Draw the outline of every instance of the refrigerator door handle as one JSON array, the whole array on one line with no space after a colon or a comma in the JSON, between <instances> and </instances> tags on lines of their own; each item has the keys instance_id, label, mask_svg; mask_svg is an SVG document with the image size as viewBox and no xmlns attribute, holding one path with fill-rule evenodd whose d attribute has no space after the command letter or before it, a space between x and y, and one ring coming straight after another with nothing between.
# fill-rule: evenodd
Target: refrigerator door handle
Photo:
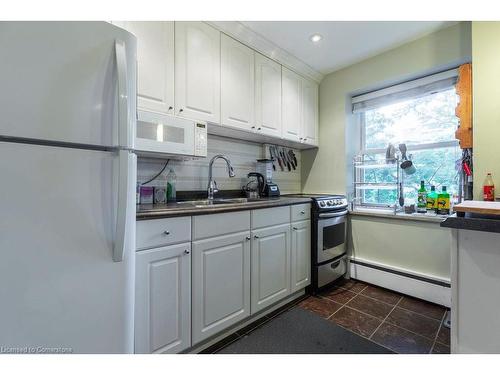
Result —
<instances>
[{"instance_id":1,"label":"refrigerator door handle","mask_svg":"<svg viewBox=\"0 0 500 375\"><path fill-rule=\"evenodd\" d=\"M135 155L127 150L119 150L118 185L118 198L116 222L116 229L114 238L113 253L113 261L118 262L123 261L124 256L127 246L127 231L128 225L127 220L135 220L133 209L135 210L135 196L133 187L135 178L134 172L136 167Z\"/></svg>"},{"instance_id":2,"label":"refrigerator door handle","mask_svg":"<svg viewBox=\"0 0 500 375\"><path fill-rule=\"evenodd\" d=\"M125 42L119 40L115 40L115 50L117 67L118 89L118 144L122 146L131 144L130 139L131 135L128 130L132 128L129 125L129 104L128 91L127 62L126 47Z\"/></svg>"}]
</instances>

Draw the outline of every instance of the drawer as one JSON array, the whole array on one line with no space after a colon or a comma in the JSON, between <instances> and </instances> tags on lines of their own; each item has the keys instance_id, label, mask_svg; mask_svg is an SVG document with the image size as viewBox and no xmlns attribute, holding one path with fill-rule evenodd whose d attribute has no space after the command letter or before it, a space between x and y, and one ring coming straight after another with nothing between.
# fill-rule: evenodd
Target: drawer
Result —
<instances>
[{"instance_id":1,"label":"drawer","mask_svg":"<svg viewBox=\"0 0 500 375\"><path fill-rule=\"evenodd\" d=\"M345 256L330 263L319 266L317 271L318 273L318 277L317 288L321 287L329 283L346 274L347 268L347 257Z\"/></svg>"},{"instance_id":2,"label":"drawer","mask_svg":"<svg viewBox=\"0 0 500 375\"><path fill-rule=\"evenodd\" d=\"M274 207L270 208L253 210L252 213L252 229L260 228L270 226L281 224L290 223L290 206L283 206L281 207Z\"/></svg>"},{"instance_id":3,"label":"drawer","mask_svg":"<svg viewBox=\"0 0 500 375\"><path fill-rule=\"evenodd\" d=\"M187 242L191 241L191 217L181 217L177 218L168 218L162 219L142 220L137 222L136 246L137 250L162 246L182 242Z\"/></svg>"},{"instance_id":4,"label":"drawer","mask_svg":"<svg viewBox=\"0 0 500 375\"><path fill-rule=\"evenodd\" d=\"M291 222L309 219L310 219L311 215L311 206L310 202L305 204L291 205Z\"/></svg>"},{"instance_id":5,"label":"drawer","mask_svg":"<svg viewBox=\"0 0 500 375\"><path fill-rule=\"evenodd\" d=\"M193 221L193 241L200 239L245 231L249 231L250 227L250 211L240 211L234 212L207 215L193 216L192 223Z\"/></svg>"}]
</instances>

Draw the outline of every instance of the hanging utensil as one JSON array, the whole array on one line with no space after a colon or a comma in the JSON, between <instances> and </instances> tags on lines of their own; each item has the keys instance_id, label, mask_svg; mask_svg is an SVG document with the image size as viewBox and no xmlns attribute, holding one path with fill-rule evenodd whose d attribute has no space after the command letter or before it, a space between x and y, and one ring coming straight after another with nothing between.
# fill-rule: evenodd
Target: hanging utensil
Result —
<instances>
[{"instance_id":1,"label":"hanging utensil","mask_svg":"<svg viewBox=\"0 0 500 375\"><path fill-rule=\"evenodd\" d=\"M278 163L280 167L281 171L284 171L283 162L282 164L281 156L280 156L278 151L276 147L274 146L272 146L273 150L273 152L275 155L278 161Z\"/></svg>"},{"instance_id":2,"label":"hanging utensil","mask_svg":"<svg viewBox=\"0 0 500 375\"><path fill-rule=\"evenodd\" d=\"M297 160L295 154L293 150L290 150L289 152L294 161L295 166L297 167L298 165Z\"/></svg>"},{"instance_id":3,"label":"hanging utensil","mask_svg":"<svg viewBox=\"0 0 500 375\"><path fill-rule=\"evenodd\" d=\"M286 154L288 159L290 162L293 169L294 170L296 170L296 165L291 155L291 150L288 150Z\"/></svg>"},{"instance_id":4,"label":"hanging utensil","mask_svg":"<svg viewBox=\"0 0 500 375\"><path fill-rule=\"evenodd\" d=\"M283 148L281 148L281 151L282 157L289 172L290 170L291 172L291 167L289 162L286 156L285 152Z\"/></svg>"},{"instance_id":5,"label":"hanging utensil","mask_svg":"<svg viewBox=\"0 0 500 375\"><path fill-rule=\"evenodd\" d=\"M270 158L272 161L272 165L273 171L276 171L275 160L275 156L273 152L272 146L269 146L269 150Z\"/></svg>"}]
</instances>

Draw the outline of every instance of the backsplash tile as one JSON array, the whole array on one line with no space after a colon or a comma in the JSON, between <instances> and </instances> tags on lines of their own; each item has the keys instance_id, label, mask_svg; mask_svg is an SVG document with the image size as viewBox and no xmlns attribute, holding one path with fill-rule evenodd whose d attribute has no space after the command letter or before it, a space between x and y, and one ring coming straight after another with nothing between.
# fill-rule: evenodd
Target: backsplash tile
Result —
<instances>
[{"instance_id":1,"label":"backsplash tile","mask_svg":"<svg viewBox=\"0 0 500 375\"><path fill-rule=\"evenodd\" d=\"M177 176L177 190L205 190L208 183L208 165L211 158L217 154L223 154L229 157L236 173L235 178L229 178L227 172L225 161L218 160L214 163L213 172L214 178L217 182L219 190L239 190L248 180L246 175L256 169L256 160L265 157L263 145L229 138L208 135L208 144L207 158L183 161L171 160L164 174L168 174L170 168L173 168ZM297 159L298 165L296 170L282 172L276 162L277 171L273 171L273 181L278 184L281 194L300 193L301 189L301 154L299 150L294 150ZM166 160L140 157L138 161L138 170L137 176L139 181L146 181L160 171Z\"/></svg>"}]
</instances>

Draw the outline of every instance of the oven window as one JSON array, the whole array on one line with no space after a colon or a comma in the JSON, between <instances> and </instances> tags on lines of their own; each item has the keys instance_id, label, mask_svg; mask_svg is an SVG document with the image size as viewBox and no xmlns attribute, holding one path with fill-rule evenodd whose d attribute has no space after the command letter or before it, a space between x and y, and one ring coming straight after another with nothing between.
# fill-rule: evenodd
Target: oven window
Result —
<instances>
[{"instance_id":1,"label":"oven window","mask_svg":"<svg viewBox=\"0 0 500 375\"><path fill-rule=\"evenodd\" d=\"M342 244L345 242L345 222L329 226L323 227L323 250L327 250L333 248Z\"/></svg>"}]
</instances>

